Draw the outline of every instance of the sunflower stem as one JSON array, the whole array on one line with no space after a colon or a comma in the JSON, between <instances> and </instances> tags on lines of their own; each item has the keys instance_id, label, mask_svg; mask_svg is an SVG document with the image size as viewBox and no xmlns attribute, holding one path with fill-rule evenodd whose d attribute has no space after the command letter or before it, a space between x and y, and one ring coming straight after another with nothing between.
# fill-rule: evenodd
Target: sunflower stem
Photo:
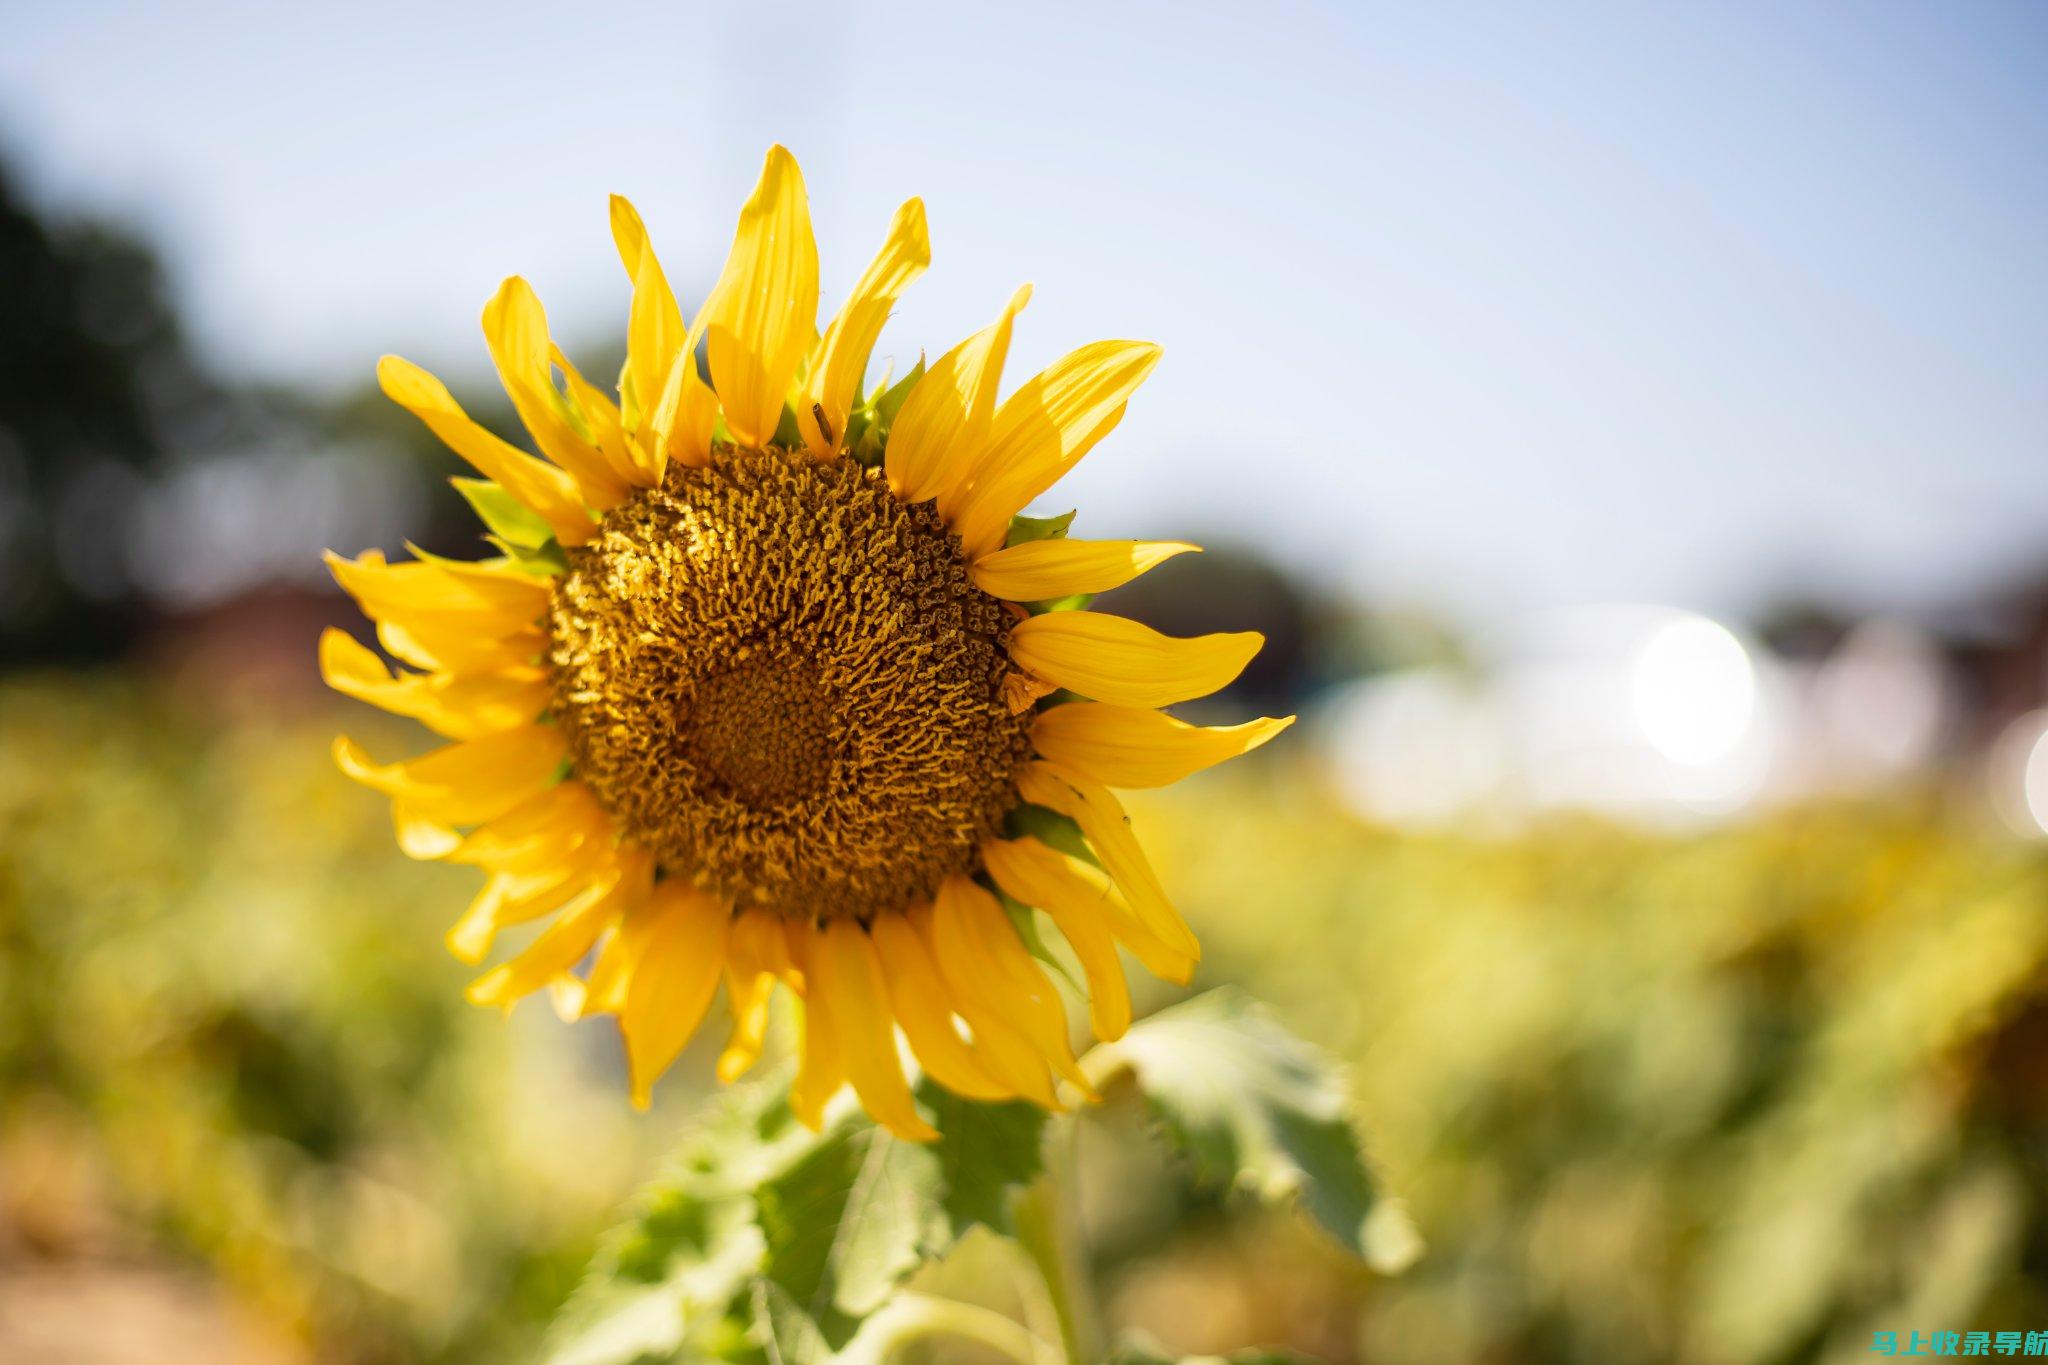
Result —
<instances>
[{"instance_id":1,"label":"sunflower stem","mask_svg":"<svg viewBox=\"0 0 2048 1365\"><path fill-rule=\"evenodd\" d=\"M1070 1116L1056 1121L1048 1138L1045 1171L1019 1196L1015 1211L1016 1238L1043 1277L1058 1321L1062 1344L1071 1365L1085 1365L1100 1358L1103 1346L1101 1317L1078 1228L1074 1149L1079 1129Z\"/></svg>"}]
</instances>

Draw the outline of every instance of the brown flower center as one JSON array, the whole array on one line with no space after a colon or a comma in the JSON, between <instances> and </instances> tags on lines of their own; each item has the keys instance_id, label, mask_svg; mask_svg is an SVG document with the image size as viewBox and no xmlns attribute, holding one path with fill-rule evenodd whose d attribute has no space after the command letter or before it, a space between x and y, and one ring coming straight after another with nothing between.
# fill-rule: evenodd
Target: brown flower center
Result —
<instances>
[{"instance_id":1,"label":"brown flower center","mask_svg":"<svg viewBox=\"0 0 2048 1365\"><path fill-rule=\"evenodd\" d=\"M631 838L653 851L666 869L734 898L795 917L872 916L929 896L946 875L973 867L976 847L1015 801L1014 774L1028 752L1027 721L1004 702L1010 610L972 585L955 539L928 505L904 507L877 475L846 461L817 462L800 453L720 449L707 469L672 468L665 483L611 510L591 543L573 551L550 608L556 703L577 771Z\"/></svg>"}]
</instances>

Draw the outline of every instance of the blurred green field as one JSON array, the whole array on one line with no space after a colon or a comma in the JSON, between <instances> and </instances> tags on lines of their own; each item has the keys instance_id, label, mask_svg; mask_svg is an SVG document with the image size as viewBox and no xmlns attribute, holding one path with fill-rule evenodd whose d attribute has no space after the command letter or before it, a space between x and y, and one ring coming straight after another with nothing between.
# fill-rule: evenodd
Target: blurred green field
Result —
<instances>
[{"instance_id":1,"label":"blurred green field","mask_svg":"<svg viewBox=\"0 0 2048 1365\"><path fill-rule=\"evenodd\" d=\"M1282 1342L1336 1361L1783 1361L1867 1357L1872 1329L2047 1328L2048 860L1927 801L1809 808L1714 832L1664 837L1567 819L1509 839L1401 834L1361 827L1319 792L1306 740L1132 808L1208 949L1197 986L1235 980L1354 1064L1358 1108L1430 1249L1404 1278L1375 1279L1286 1221L1242 1218L1190 1195L1110 1125L1085 1148L1084 1193L1114 1315L1188 1351ZM292 1354L335 1361L505 1361L525 1358L619 1199L646 1173L699 1094L708 1056L692 1055L651 1117L627 1108L609 1024L564 1027L534 1004L504 1022L459 1000L466 974L438 941L471 889L463 872L408 862L392 848L384 805L332 771L326 742L343 725L383 754L421 747L411 731L316 702L240 706L106 673L0 684L0 1264L198 1266Z\"/></svg>"}]
</instances>

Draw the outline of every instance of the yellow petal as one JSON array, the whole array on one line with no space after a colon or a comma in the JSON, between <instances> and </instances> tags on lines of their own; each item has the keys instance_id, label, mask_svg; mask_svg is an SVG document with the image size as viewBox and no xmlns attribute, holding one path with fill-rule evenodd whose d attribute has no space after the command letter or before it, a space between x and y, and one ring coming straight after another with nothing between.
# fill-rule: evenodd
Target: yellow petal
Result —
<instances>
[{"instance_id":1,"label":"yellow petal","mask_svg":"<svg viewBox=\"0 0 2048 1365\"><path fill-rule=\"evenodd\" d=\"M974 1052L992 1078L1006 1091L1052 1109L1060 1108L1048 1061L1021 1024L999 1014L991 997L974 978L980 964L978 959L964 955L950 963L943 955L934 902L911 908L904 917L940 972L945 995L971 1031ZM947 941L950 945L954 932L949 931Z\"/></svg>"},{"instance_id":2,"label":"yellow petal","mask_svg":"<svg viewBox=\"0 0 2048 1365\"><path fill-rule=\"evenodd\" d=\"M378 362L378 378L384 393L428 426L440 440L548 523L564 546L578 546L588 541L596 529L577 484L568 473L515 448L471 420L436 377L400 357L387 355Z\"/></svg>"},{"instance_id":3,"label":"yellow petal","mask_svg":"<svg viewBox=\"0 0 2048 1365\"><path fill-rule=\"evenodd\" d=\"M626 1038L634 1106L646 1109L654 1080L672 1063L701 1021L713 998L723 967L732 917L729 905L675 878L657 884L646 907L653 917L648 942L632 971L620 1024Z\"/></svg>"},{"instance_id":4,"label":"yellow petal","mask_svg":"<svg viewBox=\"0 0 2048 1365\"><path fill-rule=\"evenodd\" d=\"M583 978L566 971L558 974L547 983L549 1003L557 1018L563 1023L575 1023L584 1017L587 986Z\"/></svg>"},{"instance_id":5,"label":"yellow petal","mask_svg":"<svg viewBox=\"0 0 2048 1365\"><path fill-rule=\"evenodd\" d=\"M505 556L469 561L432 555L407 542L407 548L415 555L415 561L454 581L469 592L491 603L529 608L536 600L545 601L550 591L546 584ZM402 564L390 568L400 573L413 566Z\"/></svg>"},{"instance_id":6,"label":"yellow petal","mask_svg":"<svg viewBox=\"0 0 2048 1365\"><path fill-rule=\"evenodd\" d=\"M837 1043L837 1028L830 1011L829 993L809 989L808 983L813 976L819 936L812 925L790 922L787 926L796 972L807 984L802 1001L801 1054L798 1073L791 1087L790 1104L798 1120L814 1131L822 1130L825 1108L847 1082Z\"/></svg>"},{"instance_id":7,"label":"yellow petal","mask_svg":"<svg viewBox=\"0 0 2048 1365\"><path fill-rule=\"evenodd\" d=\"M651 486L660 481L662 471L645 455L640 444L630 438L624 426L622 414L609 397L586 380L558 347L551 347L553 363L562 373L569 403L600 452L613 475L624 485Z\"/></svg>"},{"instance_id":8,"label":"yellow petal","mask_svg":"<svg viewBox=\"0 0 2048 1365\"><path fill-rule=\"evenodd\" d=\"M488 953L500 930L544 916L577 897L598 879L611 857L611 850L586 843L578 846L567 860L532 873L499 873L491 876L444 939L451 954L468 965L480 962Z\"/></svg>"},{"instance_id":9,"label":"yellow petal","mask_svg":"<svg viewBox=\"0 0 2048 1365\"><path fill-rule=\"evenodd\" d=\"M1107 921L1110 912L1089 894L1089 888L1066 874L1061 855L1034 838L1015 841L988 839L982 845L985 867L998 886L1015 900L1044 910L1075 951L1089 981L1091 1024L1097 1037L1107 1042L1121 1037L1130 1025L1131 1005L1128 986Z\"/></svg>"},{"instance_id":10,"label":"yellow petal","mask_svg":"<svg viewBox=\"0 0 2048 1365\"><path fill-rule=\"evenodd\" d=\"M538 623L546 608L547 588L528 574L498 572L489 565L461 565L454 561L387 564L381 552L367 551L353 561L329 554L326 559L337 580L376 624L379 641L397 659L424 669L465 674L512 672L533 666L548 642Z\"/></svg>"},{"instance_id":11,"label":"yellow petal","mask_svg":"<svg viewBox=\"0 0 2048 1365\"><path fill-rule=\"evenodd\" d=\"M824 334L816 352L797 407L798 424L807 448L820 459L837 453L843 443L849 410L870 356L896 298L928 267L931 257L924 204L914 197L898 209L883 245Z\"/></svg>"},{"instance_id":12,"label":"yellow petal","mask_svg":"<svg viewBox=\"0 0 2048 1365\"><path fill-rule=\"evenodd\" d=\"M407 856L421 860L435 860L443 858L462 844L463 836L443 822L429 818L401 799L393 801L392 808L395 838L400 848Z\"/></svg>"},{"instance_id":13,"label":"yellow petal","mask_svg":"<svg viewBox=\"0 0 2048 1365\"><path fill-rule=\"evenodd\" d=\"M952 997L925 941L902 915L883 914L870 923L870 932L887 986L892 1010L920 1064L936 1081L959 1094L978 1099L1004 1099L1016 1093L996 1080L954 1028Z\"/></svg>"},{"instance_id":14,"label":"yellow petal","mask_svg":"<svg viewBox=\"0 0 2048 1365\"><path fill-rule=\"evenodd\" d=\"M572 475L586 503L603 510L622 502L630 491L591 441L578 431L563 396L555 387L552 375L553 350L542 305L526 281L516 276L506 279L483 311L483 326L487 344L514 407L543 454Z\"/></svg>"},{"instance_id":15,"label":"yellow petal","mask_svg":"<svg viewBox=\"0 0 2048 1365\"><path fill-rule=\"evenodd\" d=\"M716 1063L716 1074L721 1083L730 1084L746 1074L758 1060L764 1047L770 1009L778 978L769 974L728 971L726 984L733 1027Z\"/></svg>"},{"instance_id":16,"label":"yellow petal","mask_svg":"<svg viewBox=\"0 0 2048 1365\"><path fill-rule=\"evenodd\" d=\"M443 672L467 674L509 672L534 665L549 643L546 634L537 627L526 628L503 635L479 634L466 629L459 620L406 613L401 618L387 616L376 620L378 641L390 655L412 666Z\"/></svg>"},{"instance_id":17,"label":"yellow petal","mask_svg":"<svg viewBox=\"0 0 2048 1365\"><path fill-rule=\"evenodd\" d=\"M978 1042L985 1031L1022 1033L1038 1057L1092 1098L1093 1092L1073 1058L1064 1009L1052 984L1031 957L1013 925L989 893L965 877L955 876L943 883L933 906L933 942L935 955L957 1001L973 1010L967 1016ZM969 1004L970 991L980 1003L978 1010Z\"/></svg>"},{"instance_id":18,"label":"yellow petal","mask_svg":"<svg viewBox=\"0 0 2048 1365\"><path fill-rule=\"evenodd\" d=\"M1195 960L1199 960L1200 944L1173 908L1130 826L1128 817L1112 792L1086 776L1052 763L1042 761L1028 764L1018 777L1019 792L1025 801L1051 809L1076 821L1097 857L1146 927L1160 940Z\"/></svg>"},{"instance_id":19,"label":"yellow petal","mask_svg":"<svg viewBox=\"0 0 2048 1365\"><path fill-rule=\"evenodd\" d=\"M466 989L466 998L478 1005L508 1006L515 1001L551 983L579 963L616 918L643 903L652 886L653 859L640 849L622 849L618 861L609 873L567 904L554 922L520 954L483 975Z\"/></svg>"},{"instance_id":20,"label":"yellow petal","mask_svg":"<svg viewBox=\"0 0 2048 1365\"><path fill-rule=\"evenodd\" d=\"M558 727L533 725L455 743L408 761L379 766L353 741L341 736L334 744L336 762L352 779L399 800L425 818L452 825L475 824L498 816L554 782L567 750Z\"/></svg>"},{"instance_id":21,"label":"yellow petal","mask_svg":"<svg viewBox=\"0 0 2048 1365\"><path fill-rule=\"evenodd\" d=\"M973 559L999 548L1012 517L1052 485L1120 421L1127 401L1160 360L1160 347L1144 341L1102 341L1083 346L1040 373L1004 401L996 413L987 445L970 466L954 505L940 507Z\"/></svg>"},{"instance_id":22,"label":"yellow petal","mask_svg":"<svg viewBox=\"0 0 2048 1365\"><path fill-rule=\"evenodd\" d=\"M579 1018L602 1013L622 1014L635 968L651 942L660 917L652 903L651 892L637 907L622 915L617 925L603 943L589 973L581 1004Z\"/></svg>"},{"instance_id":23,"label":"yellow petal","mask_svg":"<svg viewBox=\"0 0 2048 1365\"><path fill-rule=\"evenodd\" d=\"M567 778L469 833L442 857L452 863L475 866L499 873L533 874L564 866L582 843L597 839L608 846L616 837L610 819L585 783Z\"/></svg>"},{"instance_id":24,"label":"yellow petal","mask_svg":"<svg viewBox=\"0 0 2048 1365\"><path fill-rule=\"evenodd\" d=\"M416 719L448 738L465 739L529 723L547 707L551 691L546 679L533 669L530 676L426 674L394 676L376 655L340 629L329 628L320 636L319 665L323 679L337 691L390 712Z\"/></svg>"},{"instance_id":25,"label":"yellow petal","mask_svg":"<svg viewBox=\"0 0 2048 1365\"><path fill-rule=\"evenodd\" d=\"M629 432L640 433L678 354L684 350L685 328L681 312L637 211L623 196L613 195L610 200L611 226L617 249L633 288L629 322L627 362L621 380L624 424ZM649 483L659 483L662 470L657 466L649 468ZM665 453L649 443L648 454L665 460Z\"/></svg>"},{"instance_id":26,"label":"yellow petal","mask_svg":"<svg viewBox=\"0 0 2048 1365\"><path fill-rule=\"evenodd\" d=\"M987 554L972 565L969 576L985 592L1005 600L1031 602L1108 591L1133 579L1180 553L1199 552L1199 547L1187 543L1120 540L1088 541L1054 538L1026 542Z\"/></svg>"},{"instance_id":27,"label":"yellow petal","mask_svg":"<svg viewBox=\"0 0 2048 1365\"><path fill-rule=\"evenodd\" d=\"M850 919L834 919L813 942L811 1000L827 997L839 1057L866 1110L895 1136L911 1141L934 1141L938 1135L917 1113L896 1050L894 1022L876 955L865 931Z\"/></svg>"},{"instance_id":28,"label":"yellow petal","mask_svg":"<svg viewBox=\"0 0 2048 1365\"><path fill-rule=\"evenodd\" d=\"M488 637L531 630L548 608L548 587L530 575L502 575L476 565L466 573L452 572L453 561L388 564L380 553L370 550L352 561L329 552L324 558L336 580L373 620L431 621L448 628Z\"/></svg>"},{"instance_id":29,"label":"yellow petal","mask_svg":"<svg viewBox=\"0 0 2048 1365\"><path fill-rule=\"evenodd\" d=\"M930 367L908 395L889 434L884 467L890 488L901 501L912 503L951 496L972 459L985 445L1016 316L1031 298L1031 285L1026 284L1015 290L996 323L961 342Z\"/></svg>"},{"instance_id":30,"label":"yellow petal","mask_svg":"<svg viewBox=\"0 0 2048 1365\"><path fill-rule=\"evenodd\" d=\"M702 468L709 464L714 433L721 411L719 399L700 373L696 363L693 338L692 349L687 352L679 414L668 440L669 457L691 467Z\"/></svg>"},{"instance_id":31,"label":"yellow petal","mask_svg":"<svg viewBox=\"0 0 2048 1365\"><path fill-rule=\"evenodd\" d=\"M695 356L696 337L694 333L673 360L648 423L648 446L660 452L663 467L671 457L687 467L701 468L707 465L719 410L717 399L699 373Z\"/></svg>"},{"instance_id":32,"label":"yellow petal","mask_svg":"<svg viewBox=\"0 0 2048 1365\"><path fill-rule=\"evenodd\" d=\"M773 438L786 397L813 338L818 294L818 261L803 181L794 158L779 145L769 151L760 180L743 209L733 246L703 317L712 381L736 444L762 448Z\"/></svg>"},{"instance_id":33,"label":"yellow petal","mask_svg":"<svg viewBox=\"0 0 2048 1365\"><path fill-rule=\"evenodd\" d=\"M1099 866L1054 850L1058 875L1070 885L1066 894L1100 918L1113 937L1131 949L1149 971L1165 980L1184 985L1191 978L1197 957L1170 944L1141 919Z\"/></svg>"},{"instance_id":34,"label":"yellow petal","mask_svg":"<svg viewBox=\"0 0 2048 1365\"><path fill-rule=\"evenodd\" d=\"M1038 677L1098 701L1132 707L1157 707L1204 696L1232 682L1262 647L1263 637L1255 632L1219 633L1183 639L1166 636L1134 620L1090 611L1060 611L1030 617L1012 628L1008 648L1012 661Z\"/></svg>"},{"instance_id":35,"label":"yellow petal","mask_svg":"<svg viewBox=\"0 0 2048 1365\"><path fill-rule=\"evenodd\" d=\"M1152 709L1089 703L1054 706L1034 718L1033 745L1042 756L1112 787L1131 789L1167 786L1193 773L1259 747L1293 723L1293 717L1258 719L1229 727L1196 727Z\"/></svg>"},{"instance_id":36,"label":"yellow petal","mask_svg":"<svg viewBox=\"0 0 2048 1365\"><path fill-rule=\"evenodd\" d=\"M763 1049L774 987L791 971L785 935L780 918L766 911L748 910L735 918L728 950L727 991L734 1028L716 1066L720 1081L730 1083L752 1067Z\"/></svg>"}]
</instances>

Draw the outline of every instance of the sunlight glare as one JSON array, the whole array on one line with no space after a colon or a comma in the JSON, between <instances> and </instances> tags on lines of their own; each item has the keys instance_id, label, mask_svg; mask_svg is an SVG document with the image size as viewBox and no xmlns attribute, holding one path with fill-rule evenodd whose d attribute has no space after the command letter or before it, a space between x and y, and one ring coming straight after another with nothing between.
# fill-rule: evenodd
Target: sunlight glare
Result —
<instances>
[{"instance_id":1,"label":"sunlight glare","mask_svg":"<svg viewBox=\"0 0 2048 1365\"><path fill-rule=\"evenodd\" d=\"M1673 762L1693 766L1708 765L1729 756L1740 744L1753 719L1757 697L1755 669L1744 646L1723 625L1701 616L1685 615L1660 626L1645 641L1635 659L1632 675L1632 701L1635 720L1651 746Z\"/></svg>"}]
</instances>

